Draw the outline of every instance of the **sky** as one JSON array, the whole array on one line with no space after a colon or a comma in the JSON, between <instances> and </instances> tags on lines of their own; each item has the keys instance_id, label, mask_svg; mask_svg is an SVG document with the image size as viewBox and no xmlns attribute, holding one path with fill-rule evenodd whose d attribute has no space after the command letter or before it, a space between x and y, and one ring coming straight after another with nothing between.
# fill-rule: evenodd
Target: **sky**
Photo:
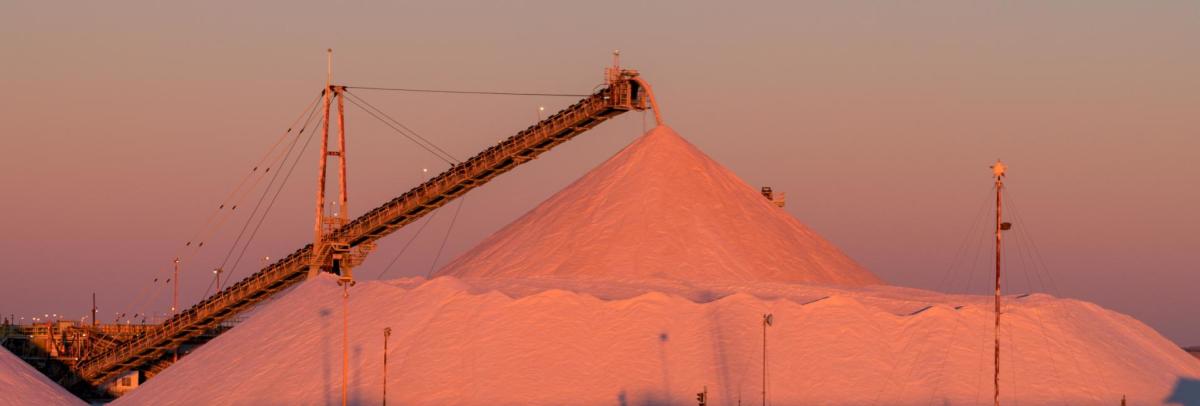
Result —
<instances>
[{"instance_id":1,"label":"sky","mask_svg":"<svg viewBox=\"0 0 1200 406\"><path fill-rule=\"evenodd\" d=\"M669 125L753 186L768 185L789 195L786 209L892 285L988 294L987 224L991 163L1001 157L1010 167L1007 190L1016 214L1006 292L1038 291L1090 301L1137 318L1182 345L1199 345L1200 273L1194 257L1200 248L1196 157L1200 141L1200 4L1185 1L931 2L479 2L208 2L181 4L142 1L65 3L17 0L0 4L0 88L6 155L0 162L0 212L7 215L0 238L0 314L27 318L55 312L75 319L87 315L95 291L103 322L121 313L169 311L171 261L318 93L326 78L325 48L334 48L334 82L351 86L587 93L600 84L614 48L653 85ZM639 136L654 117L632 112L591 131L447 206L417 235L418 224L385 239L355 274L362 279L426 275L547 198ZM240 212L182 261L180 303L185 306L202 298L222 262L235 280L248 275L267 257L279 258L311 241L316 151L310 145L256 234L244 217L260 198L261 188L245 195ZM576 101L572 98L437 95L354 90L363 98L462 160L537 121L540 106L550 113ZM347 106L350 212L358 214L402 193L447 165L354 107ZM254 238L244 253L230 247L243 226Z\"/></svg>"}]
</instances>

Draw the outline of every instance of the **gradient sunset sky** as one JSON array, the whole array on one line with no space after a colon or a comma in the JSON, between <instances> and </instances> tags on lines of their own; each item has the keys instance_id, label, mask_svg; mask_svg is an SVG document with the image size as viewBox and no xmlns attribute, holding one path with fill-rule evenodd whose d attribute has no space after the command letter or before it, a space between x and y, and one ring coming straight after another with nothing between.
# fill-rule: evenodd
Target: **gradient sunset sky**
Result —
<instances>
[{"instance_id":1,"label":"gradient sunset sky","mask_svg":"<svg viewBox=\"0 0 1200 406\"><path fill-rule=\"evenodd\" d=\"M1200 3L1186 1L938 2L416 2L339 5L323 2L77 2L9 1L0 7L0 81L6 150L0 173L0 213L7 215L0 238L0 313L24 318L51 312L82 318L97 291L104 322L119 312L165 312L171 296L165 281L173 256L322 88L326 47L335 49L335 81L345 85L589 93L599 83L614 48L654 86L666 119L678 132L752 185L769 185L788 194L787 210L891 284L981 294L989 293L987 261L968 267L956 254L987 239L986 229L967 236L991 188L989 165L999 157L1011 166L1008 186L1020 221L1051 274L1033 272L1014 251L1007 292L1039 291L1085 300L1132 315L1182 345L1200 345L1200 265L1200 190ZM355 273L364 280L427 274L529 209L635 139L654 118L635 113L620 117L469 194L447 238L455 202L434 219L406 253L386 268L415 231L414 226L383 240L378 251ZM463 96L364 92L359 94L458 157L465 158L535 122L539 105L556 112L576 98ZM351 213L360 214L448 166L349 106ZM310 146L233 277L246 277L266 256L283 257L311 239L315 152ZM238 216L183 265L183 303L199 300L246 219Z\"/></svg>"}]
</instances>

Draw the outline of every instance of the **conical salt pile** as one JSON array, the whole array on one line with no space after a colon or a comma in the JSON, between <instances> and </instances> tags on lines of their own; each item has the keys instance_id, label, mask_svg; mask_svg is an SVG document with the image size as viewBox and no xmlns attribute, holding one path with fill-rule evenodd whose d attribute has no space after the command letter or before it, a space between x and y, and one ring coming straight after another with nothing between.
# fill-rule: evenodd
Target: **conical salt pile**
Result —
<instances>
[{"instance_id":1,"label":"conical salt pile","mask_svg":"<svg viewBox=\"0 0 1200 406\"><path fill-rule=\"evenodd\" d=\"M708 389L710 404L730 405L766 402L771 404L878 405L978 404L990 402L994 322L991 296L951 295L877 284L877 279L664 126L660 127L444 269L440 277L361 282L345 291L329 274L310 280L256 310L248 320L200 348L115 403L119 405L325 405L336 404L369 405L390 404L413 405L694 405L695 393ZM1180 390L1200 379L1200 362L1136 319L1085 302L1036 294L1004 299L1002 404L1072 405L1153 404L1190 395ZM764 313L774 314L773 326L763 327Z\"/></svg>"},{"instance_id":2,"label":"conical salt pile","mask_svg":"<svg viewBox=\"0 0 1200 406\"><path fill-rule=\"evenodd\" d=\"M61 387L54 383L38 371L4 348L0 346L0 405L84 405L82 401Z\"/></svg>"},{"instance_id":3,"label":"conical salt pile","mask_svg":"<svg viewBox=\"0 0 1200 406\"><path fill-rule=\"evenodd\" d=\"M879 279L723 167L667 127L659 126L595 169L442 269L438 274L465 277L604 279L631 280L660 279L707 281L741 281L800 282L856 286L881 283Z\"/></svg>"}]
</instances>

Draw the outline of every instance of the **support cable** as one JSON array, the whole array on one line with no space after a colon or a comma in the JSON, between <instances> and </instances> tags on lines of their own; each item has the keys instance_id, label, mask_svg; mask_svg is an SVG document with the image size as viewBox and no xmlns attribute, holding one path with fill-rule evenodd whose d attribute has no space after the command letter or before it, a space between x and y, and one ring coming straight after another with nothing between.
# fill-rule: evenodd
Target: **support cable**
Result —
<instances>
[{"instance_id":1,"label":"support cable","mask_svg":"<svg viewBox=\"0 0 1200 406\"><path fill-rule=\"evenodd\" d=\"M1033 248L1028 240L1024 238L1022 234L1018 233L1016 239L1021 250L1021 256L1025 258L1025 262L1027 267L1032 270L1039 287L1042 292L1050 292L1050 284L1043 278L1042 273L1037 264L1037 262L1032 253Z\"/></svg>"},{"instance_id":2,"label":"support cable","mask_svg":"<svg viewBox=\"0 0 1200 406\"><path fill-rule=\"evenodd\" d=\"M243 190L236 198L232 207L221 217L219 222L200 238L199 244L193 247L191 252L184 255L185 258L194 254L202 248L207 240L220 230L227 221L234 217L233 213L240 205L243 200L252 192L253 192L270 171L272 168L277 169L287 157L286 151L281 150L279 155L274 157L265 171L255 178L251 186Z\"/></svg>"},{"instance_id":3,"label":"support cable","mask_svg":"<svg viewBox=\"0 0 1200 406\"><path fill-rule=\"evenodd\" d=\"M271 158L279 146L292 132L301 121L316 105L319 96L313 100L289 126L287 130L273 143L247 174L242 177L235 188L222 200L217 209L213 211L184 245L176 250L174 258L187 258L192 256L204 245L204 241L221 228L225 221L229 219L247 193L255 187L265 174L269 172L278 158ZM124 312L119 313L118 321L134 309L144 309L147 303L152 303L170 283L171 279L166 279L162 285L158 285L159 280L164 278L162 274L164 269L160 268L159 276L154 277L152 282L145 288L131 299ZM147 297L149 290L156 287L153 296ZM254 179L249 188L246 187L248 180ZM215 226L213 220L217 220Z\"/></svg>"},{"instance_id":4,"label":"support cable","mask_svg":"<svg viewBox=\"0 0 1200 406\"><path fill-rule=\"evenodd\" d=\"M250 245L254 240L261 227L277 200L299 161L310 142L314 133L313 131L299 153L296 160L293 161L292 165L272 198L262 216L259 217L259 220L230 269L230 275L226 279L228 282L236 270L240 262L244 257Z\"/></svg>"},{"instance_id":5,"label":"support cable","mask_svg":"<svg viewBox=\"0 0 1200 406\"><path fill-rule=\"evenodd\" d=\"M943 352L940 363L935 374L934 375L940 378L938 384L934 386L932 393L930 395L928 406L933 406L937 396L938 390L942 387L948 386L944 375L947 362L953 347L952 343L947 343ZM949 336L952 339L957 337L957 333L964 323L963 321L955 324L954 328ZM948 393L943 393L943 397L949 395ZM943 401L948 403L948 399L943 399ZM901 391L901 396L903 392Z\"/></svg>"},{"instance_id":6,"label":"support cable","mask_svg":"<svg viewBox=\"0 0 1200 406\"><path fill-rule=\"evenodd\" d=\"M353 104L391 128L449 164L453 165L461 161L447 152L429 140L385 113L380 109L369 103L365 100L351 92L348 91L344 93L351 96L348 100ZM364 105L368 106L371 108L364 107Z\"/></svg>"},{"instance_id":7,"label":"support cable","mask_svg":"<svg viewBox=\"0 0 1200 406\"><path fill-rule=\"evenodd\" d=\"M205 291L204 296L203 294L200 299L207 298L212 291L213 288L215 283L215 277L212 281L211 279L210 282L208 286ZM219 292L219 287L218 290Z\"/></svg>"},{"instance_id":8,"label":"support cable","mask_svg":"<svg viewBox=\"0 0 1200 406\"><path fill-rule=\"evenodd\" d=\"M246 176L242 178L238 185L220 204L218 208L209 218L199 230L185 243L185 247L192 245L209 224L225 207L229 205L230 201L234 200L234 208L236 208L236 201L241 199L234 199L244 187L248 179L253 175L258 174L258 170L266 163L268 158L271 157L280 144L289 136L296 125L301 123L308 111L310 115L320 99L320 94L308 104L309 107L302 111L302 112L268 150L257 162ZM261 174L264 174L270 171L271 167L267 166ZM252 184L250 189L254 189ZM274 162L274 158L270 161ZM199 243L203 243L202 239Z\"/></svg>"},{"instance_id":9,"label":"support cable","mask_svg":"<svg viewBox=\"0 0 1200 406\"><path fill-rule=\"evenodd\" d=\"M1036 275L1044 274L1049 284L1046 288L1055 296L1062 297L1052 274L1040 256L1040 251L1031 237L1031 232L1027 231L1029 225L1024 220L1021 211L1012 201L1010 189L1006 195L1010 200L1006 202L1013 217L1023 227L1018 227L1018 241L1022 241L1035 271L1039 271ZM1080 363L1078 357L1069 357L1077 373L1089 378L1089 384L1095 387L1103 387L1097 384L1097 380L1107 381L1102 372L1094 373L1090 369L1085 370ZM1048 347L1050 343L1050 336L1040 311L1034 311L1033 313L1044 342ZM1070 320L1077 320L1073 313L1064 309L1056 304L1055 307L1065 312ZM1067 397L1060 387L1060 393L1065 405L1068 401ZM1057 376L1062 379L1056 363L1052 363ZM1091 398L1098 401L1103 400L1094 394ZM1052 355L1057 352L1051 352Z\"/></svg>"},{"instance_id":10,"label":"support cable","mask_svg":"<svg viewBox=\"0 0 1200 406\"><path fill-rule=\"evenodd\" d=\"M913 374L917 367L923 365L924 356L932 357L932 353L936 352L939 348L932 345L931 339L935 337L936 331L932 331L926 334L926 340L920 340L928 345L918 350L912 362L909 366L908 371L900 382L899 390L897 392L897 398L902 398L908 385L913 379ZM962 324L956 324L949 337L954 337L957 333L958 329ZM947 352L952 345L947 342L946 347Z\"/></svg>"},{"instance_id":11,"label":"support cable","mask_svg":"<svg viewBox=\"0 0 1200 406\"><path fill-rule=\"evenodd\" d=\"M1029 231L1029 224L1023 222L1022 212L1019 207L1013 205L1010 210L1013 212L1014 219L1022 222L1023 227L1018 228L1018 233L1026 239L1028 244L1032 249L1031 254L1044 273L1049 283L1053 293L1057 296L1061 296L1062 294L1058 287L1057 283L1044 260L1044 256L1041 254L1040 249L1032 237L1032 231ZM1013 199L1010 197L1010 206ZM1011 191L1009 191L1009 195L1011 195Z\"/></svg>"},{"instance_id":12,"label":"support cable","mask_svg":"<svg viewBox=\"0 0 1200 406\"><path fill-rule=\"evenodd\" d=\"M475 91L453 90L427 89L405 88L371 87L365 86L345 86L346 89L358 89L365 90L428 93L455 94L488 95L519 96L569 97L587 97L592 94L566 93L521 92L495 91Z\"/></svg>"},{"instance_id":13,"label":"support cable","mask_svg":"<svg viewBox=\"0 0 1200 406\"><path fill-rule=\"evenodd\" d=\"M1009 239L1015 248L1017 260L1020 264L1021 268L1024 272L1027 282L1031 286L1028 293L1032 294L1036 291L1041 292L1046 292L1046 286L1040 275L1033 260L1030 258L1029 249L1026 245L1026 242L1019 233L1013 235L1014 238ZM1029 277L1029 273L1033 273L1034 278ZM1021 223L1015 223L1018 227L1022 225ZM1004 204L1009 205L1008 200ZM1014 221L1018 221L1014 215ZM1036 280L1037 284L1033 284Z\"/></svg>"},{"instance_id":14,"label":"support cable","mask_svg":"<svg viewBox=\"0 0 1200 406\"><path fill-rule=\"evenodd\" d=\"M990 320L984 319L985 324L983 328L978 329L981 344L980 346L979 355L976 371L980 373L984 371L986 355L990 353L992 348L988 345L988 339L987 328ZM979 373L976 380L976 389L975 404L979 404L982 393L983 383L985 374ZM994 296L989 296L987 304L994 306L995 300Z\"/></svg>"},{"instance_id":15,"label":"support cable","mask_svg":"<svg viewBox=\"0 0 1200 406\"><path fill-rule=\"evenodd\" d=\"M1026 258L1025 245L1025 241L1021 238L1019 233L1014 233L1013 238L1007 239L1010 241L1009 245L1016 254L1016 262L1020 263L1021 275L1025 275L1026 294L1033 294L1036 290L1037 286L1033 286L1033 277L1029 277L1031 273L1036 273L1037 269L1033 267L1033 263ZM1004 204L1010 204L1008 196L1004 196ZM1009 255L1004 261L1009 261L1013 256ZM1009 215L1016 222L1016 216L1009 214ZM1025 226L1018 222L1015 227ZM1042 279L1042 275L1037 275L1038 280ZM1012 204L1007 206L1012 209Z\"/></svg>"},{"instance_id":16,"label":"support cable","mask_svg":"<svg viewBox=\"0 0 1200 406\"><path fill-rule=\"evenodd\" d=\"M960 273L954 272L960 260L966 260L969 238L979 230L979 226L983 223L984 213L990 201L990 195L993 189L989 188L988 192L985 196L967 231L954 254L950 263L937 286L936 291L944 291L943 288L949 288Z\"/></svg>"},{"instance_id":17,"label":"support cable","mask_svg":"<svg viewBox=\"0 0 1200 406\"><path fill-rule=\"evenodd\" d=\"M441 243L428 272L427 271L426 279L430 278L445 247L457 220L459 214L466 200L466 196L459 197L459 203L455 211L442 242Z\"/></svg>"},{"instance_id":18,"label":"support cable","mask_svg":"<svg viewBox=\"0 0 1200 406\"><path fill-rule=\"evenodd\" d=\"M980 267L981 260L986 261L986 257L982 256L988 235L987 233L979 233L977 239L975 246L975 254L967 268L968 269L966 282L963 287L962 294L972 294L972 282Z\"/></svg>"},{"instance_id":19,"label":"support cable","mask_svg":"<svg viewBox=\"0 0 1200 406\"><path fill-rule=\"evenodd\" d=\"M1045 348L1050 349L1051 343L1047 329L1041 315L1041 311L1034 308L1033 314L1039 328ZM1049 351L1050 363L1053 369L1055 376L1059 382L1062 382L1062 374L1058 366L1058 361L1054 359L1054 355L1060 353L1057 351ZM1076 357L1067 356L1073 363L1076 369L1076 373L1084 375L1090 375L1088 372L1083 370ZM1058 387L1060 397L1063 399L1063 404L1068 406L1069 402L1067 395L1063 392L1063 388ZM1092 385L1095 384L1093 379Z\"/></svg>"},{"instance_id":20,"label":"support cable","mask_svg":"<svg viewBox=\"0 0 1200 406\"><path fill-rule=\"evenodd\" d=\"M261 208L263 203L276 183L279 177L280 171L276 171L261 194L254 208L241 229L218 268L223 270L234 252L241 241L250 225ZM297 137L293 140L285 154L283 162L286 162L293 151L300 138L299 136L307 129L314 116L315 108L310 113ZM299 160L302 152L296 155L294 162ZM309 141L315 132L315 131L309 134ZM220 290L219 284L216 290ZM304 143L307 147L308 142Z\"/></svg>"},{"instance_id":21,"label":"support cable","mask_svg":"<svg viewBox=\"0 0 1200 406\"><path fill-rule=\"evenodd\" d=\"M1019 352L1015 335L1016 325L1011 320L1012 315L1011 310L1016 306L1009 301L1010 316L1010 320L1007 326L1006 325L1009 338L1009 349L1011 354L1009 357L1010 361L1008 371L1009 369L1012 380L1010 387L1014 406L1019 406L1020 394L1020 389L1017 370L1016 366L1018 363Z\"/></svg>"},{"instance_id":22,"label":"support cable","mask_svg":"<svg viewBox=\"0 0 1200 406\"><path fill-rule=\"evenodd\" d=\"M248 248L255 238L262 225L282 192L295 169L311 142L317 131L312 131L290 166L282 181L279 185L263 213L259 218L258 222L255 226L230 270L230 274L225 280L230 280L236 271ZM220 291L220 285L216 288ZM264 198L266 194L264 191Z\"/></svg>"},{"instance_id":23,"label":"support cable","mask_svg":"<svg viewBox=\"0 0 1200 406\"><path fill-rule=\"evenodd\" d=\"M398 260L408 249L412 244L421 234L426 227L441 211L435 210L432 214L424 219L421 226L417 230L411 238L407 241L399 252L389 263L376 277L377 280L382 278L394 265Z\"/></svg>"}]
</instances>

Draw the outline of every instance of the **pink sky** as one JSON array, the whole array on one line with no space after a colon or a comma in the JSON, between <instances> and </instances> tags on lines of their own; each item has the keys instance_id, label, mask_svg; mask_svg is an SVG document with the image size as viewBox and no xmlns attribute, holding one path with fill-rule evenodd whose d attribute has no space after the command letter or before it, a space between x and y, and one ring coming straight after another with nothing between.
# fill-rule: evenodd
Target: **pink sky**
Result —
<instances>
[{"instance_id":1,"label":"pink sky","mask_svg":"<svg viewBox=\"0 0 1200 406\"><path fill-rule=\"evenodd\" d=\"M0 247L0 313L22 316L58 312L82 317L95 290L107 321L115 311L165 310L171 293L148 283L323 84L325 47L335 48L338 83L439 88L588 92L596 85L614 47L655 86L666 117L675 130L749 182L789 192L789 211L891 284L937 289L989 186L987 166L998 157L1009 163L1011 193L1056 280L1059 295L1084 299L1137 317L1183 345L1200 344L1195 254L1200 247L1196 158L1200 123L1200 6L1189 2L983 5L947 1L905 6L846 2L822 4L705 5L691 2L577 4L546 2L364 6L214 2L195 5L15 2L0 11L0 81L7 150L0 172L0 212L8 214ZM584 173L640 134L642 116L626 114L469 195L438 264L443 264ZM554 111L574 99L363 94L461 159L532 123L541 104ZM420 182L422 168L438 171L446 166L352 108L349 119L352 213L360 213ZM311 148L247 255L283 256L311 239L313 156ZM242 221L235 218L205 254L185 262L184 303L199 299ZM421 275L428 271L452 215L443 212L387 276ZM390 261L413 230L388 238L357 274L372 279ZM1013 268L1012 291L1029 290L1020 268ZM248 275L256 259L236 269L235 277Z\"/></svg>"}]
</instances>

